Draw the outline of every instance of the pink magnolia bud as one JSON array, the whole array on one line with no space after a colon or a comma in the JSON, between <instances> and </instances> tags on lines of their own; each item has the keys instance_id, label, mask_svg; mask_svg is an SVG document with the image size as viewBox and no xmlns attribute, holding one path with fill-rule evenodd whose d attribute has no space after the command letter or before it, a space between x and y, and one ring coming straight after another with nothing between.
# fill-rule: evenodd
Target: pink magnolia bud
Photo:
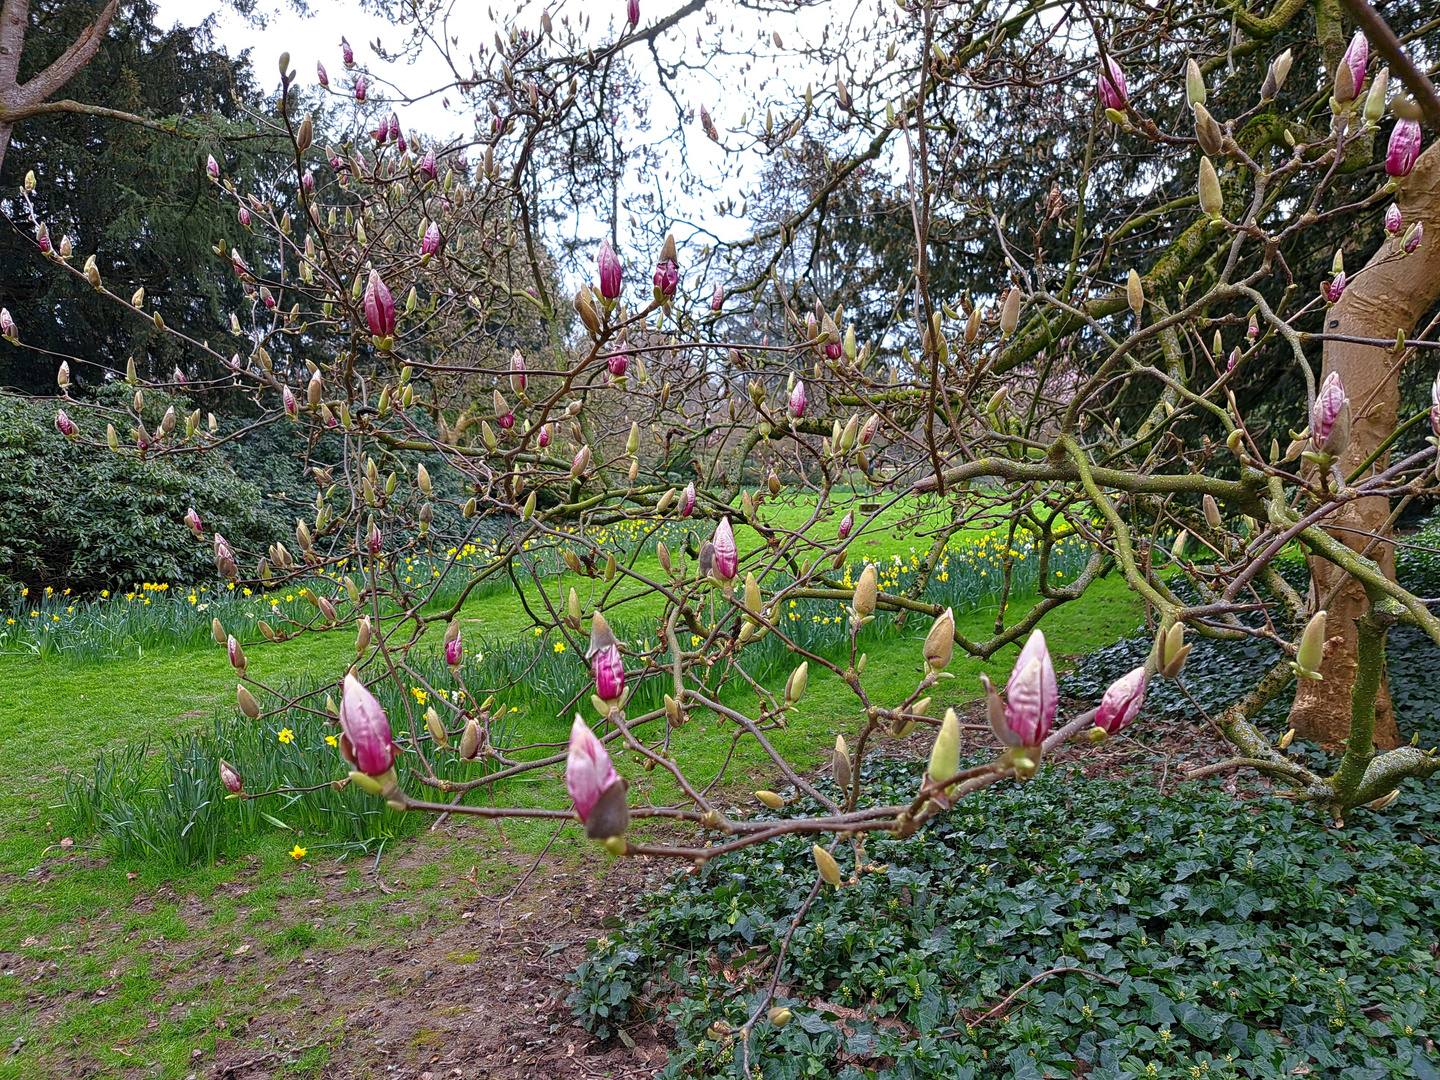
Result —
<instances>
[{"instance_id":1,"label":"pink magnolia bud","mask_svg":"<svg viewBox=\"0 0 1440 1080\"><path fill-rule=\"evenodd\" d=\"M714 545L715 573L722 581L734 580L738 572L738 550L732 528L727 515L716 528L713 540Z\"/></svg>"},{"instance_id":2,"label":"pink magnolia bud","mask_svg":"<svg viewBox=\"0 0 1440 1080\"><path fill-rule=\"evenodd\" d=\"M503 430L510 430L514 425L515 420L513 411L497 388L494 392L494 407L496 415L497 423Z\"/></svg>"},{"instance_id":3,"label":"pink magnolia bud","mask_svg":"<svg viewBox=\"0 0 1440 1080\"><path fill-rule=\"evenodd\" d=\"M549 444L551 440L551 425L545 424L540 430L537 440L538 446L542 449L546 448Z\"/></svg>"},{"instance_id":4,"label":"pink magnolia bud","mask_svg":"<svg viewBox=\"0 0 1440 1080\"><path fill-rule=\"evenodd\" d=\"M362 103L366 100L368 89L367 81L365 76L362 74L357 77L354 87L354 96L356 101Z\"/></svg>"},{"instance_id":5,"label":"pink magnolia bud","mask_svg":"<svg viewBox=\"0 0 1440 1080\"><path fill-rule=\"evenodd\" d=\"M1402 250L1407 254L1413 254L1419 247L1423 239L1424 228L1423 221L1417 221L1411 225L1402 242Z\"/></svg>"},{"instance_id":6,"label":"pink magnolia bud","mask_svg":"<svg viewBox=\"0 0 1440 1080\"><path fill-rule=\"evenodd\" d=\"M354 60L353 49L346 39L342 37L341 45L343 61L344 65L348 67L354 65Z\"/></svg>"},{"instance_id":7,"label":"pink magnolia bud","mask_svg":"<svg viewBox=\"0 0 1440 1080\"><path fill-rule=\"evenodd\" d=\"M68 439L72 439L78 434L78 427L63 409L58 409L54 420L55 426L60 433Z\"/></svg>"},{"instance_id":8,"label":"pink magnolia bud","mask_svg":"<svg viewBox=\"0 0 1440 1080\"><path fill-rule=\"evenodd\" d=\"M310 193L314 191L315 182L313 170L307 169L301 179L301 183L302 187L306 193Z\"/></svg>"},{"instance_id":9,"label":"pink magnolia bud","mask_svg":"<svg viewBox=\"0 0 1440 1080\"><path fill-rule=\"evenodd\" d=\"M377 271L372 269L369 275L367 286L364 295L364 303L368 327L372 337L390 337L395 333L396 323L395 304L390 292Z\"/></svg>"},{"instance_id":10,"label":"pink magnolia bud","mask_svg":"<svg viewBox=\"0 0 1440 1080\"><path fill-rule=\"evenodd\" d=\"M723 307L723 290L721 286L717 285L713 293L710 307L712 312L719 313Z\"/></svg>"},{"instance_id":11,"label":"pink magnolia bud","mask_svg":"<svg viewBox=\"0 0 1440 1080\"><path fill-rule=\"evenodd\" d=\"M824 347L824 351L827 358L831 360L838 360L842 354L843 348L842 344L839 340L827 342Z\"/></svg>"},{"instance_id":12,"label":"pink magnolia bud","mask_svg":"<svg viewBox=\"0 0 1440 1080\"><path fill-rule=\"evenodd\" d=\"M428 226L423 237L421 245L421 257L427 259L437 254L441 246L441 235L437 224L432 221Z\"/></svg>"},{"instance_id":13,"label":"pink magnolia bud","mask_svg":"<svg viewBox=\"0 0 1440 1080\"><path fill-rule=\"evenodd\" d=\"M232 794L240 794L243 790L243 780L238 771L229 763L221 758L218 767L219 777L224 787Z\"/></svg>"},{"instance_id":14,"label":"pink magnolia bud","mask_svg":"<svg viewBox=\"0 0 1440 1080\"><path fill-rule=\"evenodd\" d=\"M407 146L407 142L403 135L397 136L397 149L401 155L406 154Z\"/></svg>"},{"instance_id":15,"label":"pink magnolia bud","mask_svg":"<svg viewBox=\"0 0 1440 1080\"><path fill-rule=\"evenodd\" d=\"M1123 69L1113 57L1106 57L1108 73L1102 72L1098 81L1098 94L1105 108L1124 112L1128 101L1128 85Z\"/></svg>"},{"instance_id":16,"label":"pink magnolia bud","mask_svg":"<svg viewBox=\"0 0 1440 1080\"><path fill-rule=\"evenodd\" d=\"M382 119L380 125L370 133L377 145L382 145L388 140L388 124Z\"/></svg>"},{"instance_id":17,"label":"pink magnolia bud","mask_svg":"<svg viewBox=\"0 0 1440 1080\"><path fill-rule=\"evenodd\" d=\"M1330 445L1342 440L1348 444L1349 414L1350 404L1338 372L1332 371L1323 381L1311 410L1311 441L1316 448L1324 452L1339 453L1344 447Z\"/></svg>"},{"instance_id":18,"label":"pink magnolia bud","mask_svg":"<svg viewBox=\"0 0 1440 1080\"><path fill-rule=\"evenodd\" d=\"M1386 210L1384 218L1384 226L1386 233L1393 237L1401 234L1404 229L1404 221L1402 213L1397 204L1393 203Z\"/></svg>"},{"instance_id":19,"label":"pink magnolia bud","mask_svg":"<svg viewBox=\"0 0 1440 1080\"><path fill-rule=\"evenodd\" d=\"M203 539L203 527L201 519L196 510L192 507L187 509L183 519L184 523L196 537L198 539Z\"/></svg>"},{"instance_id":20,"label":"pink magnolia bud","mask_svg":"<svg viewBox=\"0 0 1440 1080\"><path fill-rule=\"evenodd\" d=\"M639 0L627 0L627 19L630 26L637 26L639 21L640 15Z\"/></svg>"},{"instance_id":21,"label":"pink magnolia bud","mask_svg":"<svg viewBox=\"0 0 1440 1080\"><path fill-rule=\"evenodd\" d=\"M591 457L591 451L588 444L583 444L577 451L572 459L570 473L572 478L577 479L583 476L589 465Z\"/></svg>"},{"instance_id":22,"label":"pink magnolia bud","mask_svg":"<svg viewBox=\"0 0 1440 1080\"><path fill-rule=\"evenodd\" d=\"M679 511L681 518L689 517L693 512L696 502L696 489L694 483L692 482L687 485L682 495Z\"/></svg>"},{"instance_id":23,"label":"pink magnolia bud","mask_svg":"<svg viewBox=\"0 0 1440 1080\"><path fill-rule=\"evenodd\" d=\"M438 170L434 150L432 148L427 150L419 165L419 171L432 181L438 179Z\"/></svg>"},{"instance_id":24,"label":"pink magnolia bud","mask_svg":"<svg viewBox=\"0 0 1440 1080\"><path fill-rule=\"evenodd\" d=\"M229 545L225 537L217 532L213 536L214 559L217 563L223 560L228 560L233 562L234 557L233 552Z\"/></svg>"},{"instance_id":25,"label":"pink magnolia bud","mask_svg":"<svg viewBox=\"0 0 1440 1080\"><path fill-rule=\"evenodd\" d=\"M240 224L244 227L249 228L251 219L249 209L242 205L238 211L238 219Z\"/></svg>"},{"instance_id":26,"label":"pink magnolia bud","mask_svg":"<svg viewBox=\"0 0 1440 1080\"><path fill-rule=\"evenodd\" d=\"M37 245L42 253L47 254L51 252L52 248L52 242L49 235L47 226L42 222L37 229L36 239Z\"/></svg>"},{"instance_id":27,"label":"pink magnolia bud","mask_svg":"<svg viewBox=\"0 0 1440 1080\"><path fill-rule=\"evenodd\" d=\"M350 758L358 771L373 777L383 775L391 769L397 753L388 719L378 700L353 673L347 673L344 682L339 718Z\"/></svg>"},{"instance_id":28,"label":"pink magnolia bud","mask_svg":"<svg viewBox=\"0 0 1440 1080\"><path fill-rule=\"evenodd\" d=\"M582 822L588 822L592 811L603 794L614 786L623 783L603 745L581 718L577 715L572 726L566 764L566 788L574 802L576 811Z\"/></svg>"},{"instance_id":29,"label":"pink magnolia bud","mask_svg":"<svg viewBox=\"0 0 1440 1080\"><path fill-rule=\"evenodd\" d=\"M216 161L212 155L207 155L206 172L212 181L217 181L220 175L220 171Z\"/></svg>"},{"instance_id":30,"label":"pink magnolia bud","mask_svg":"<svg viewBox=\"0 0 1440 1080\"><path fill-rule=\"evenodd\" d=\"M862 447L870 444L878 428L880 422L880 418L878 414L872 412L871 416L863 427L860 434L859 443Z\"/></svg>"},{"instance_id":31,"label":"pink magnolia bud","mask_svg":"<svg viewBox=\"0 0 1440 1080\"><path fill-rule=\"evenodd\" d=\"M378 524L372 523L368 531L366 539L367 549L372 556L378 556L382 550L383 542L383 538Z\"/></svg>"},{"instance_id":32,"label":"pink magnolia bud","mask_svg":"<svg viewBox=\"0 0 1440 1080\"><path fill-rule=\"evenodd\" d=\"M667 234L665 242L653 276L653 284L658 293L667 298L673 297L679 283L678 260L675 243L672 235Z\"/></svg>"},{"instance_id":33,"label":"pink magnolia bud","mask_svg":"<svg viewBox=\"0 0 1440 1080\"><path fill-rule=\"evenodd\" d=\"M1431 393L1432 402L1429 415L1430 424L1433 433L1440 438L1440 374L1437 374L1436 379L1432 384Z\"/></svg>"},{"instance_id":34,"label":"pink magnolia bud","mask_svg":"<svg viewBox=\"0 0 1440 1080\"><path fill-rule=\"evenodd\" d=\"M1017 660L1006 686L1005 720L1010 730L1019 740L1018 745L1029 747L1039 746L1050 732L1058 705L1058 683L1043 631L1037 629L1030 635Z\"/></svg>"},{"instance_id":35,"label":"pink magnolia bud","mask_svg":"<svg viewBox=\"0 0 1440 1080\"><path fill-rule=\"evenodd\" d=\"M284 411L288 417L295 420L298 416L298 403L294 394L288 386L282 387L282 398Z\"/></svg>"},{"instance_id":36,"label":"pink magnolia bud","mask_svg":"<svg viewBox=\"0 0 1440 1080\"><path fill-rule=\"evenodd\" d=\"M1342 297L1347 284L1347 276L1342 269L1336 275L1333 280L1322 283L1321 292L1325 300L1332 304L1337 303Z\"/></svg>"},{"instance_id":37,"label":"pink magnolia bud","mask_svg":"<svg viewBox=\"0 0 1440 1080\"><path fill-rule=\"evenodd\" d=\"M1143 704L1148 678L1146 668L1142 665L1114 682L1105 692L1094 718L1094 725L1112 736L1131 724Z\"/></svg>"},{"instance_id":38,"label":"pink magnolia bud","mask_svg":"<svg viewBox=\"0 0 1440 1080\"><path fill-rule=\"evenodd\" d=\"M616 353L611 355L607 359L607 368L611 376L617 378L624 376L628 368L628 356L624 353Z\"/></svg>"},{"instance_id":39,"label":"pink magnolia bud","mask_svg":"<svg viewBox=\"0 0 1440 1080\"><path fill-rule=\"evenodd\" d=\"M1414 168L1420 153L1422 142L1422 133L1420 123L1417 119L1401 118L1396 123L1390 136L1385 163L1386 172L1392 177L1398 179L1408 176Z\"/></svg>"},{"instance_id":40,"label":"pink magnolia bud","mask_svg":"<svg viewBox=\"0 0 1440 1080\"><path fill-rule=\"evenodd\" d=\"M1368 59L1368 41L1362 31L1357 30L1354 35L1342 58L1343 62L1349 67L1351 73L1354 92L1358 94L1364 82Z\"/></svg>"},{"instance_id":41,"label":"pink magnolia bud","mask_svg":"<svg viewBox=\"0 0 1440 1080\"><path fill-rule=\"evenodd\" d=\"M601 296L607 299L614 300L620 296L622 287L623 268L608 238L603 240L597 256L597 264Z\"/></svg>"},{"instance_id":42,"label":"pink magnolia bud","mask_svg":"<svg viewBox=\"0 0 1440 1080\"><path fill-rule=\"evenodd\" d=\"M388 130L389 138L393 140L398 140L401 135L401 129L397 114L393 110L388 119Z\"/></svg>"},{"instance_id":43,"label":"pink magnolia bud","mask_svg":"<svg viewBox=\"0 0 1440 1080\"><path fill-rule=\"evenodd\" d=\"M797 379L789 398L789 408L793 418L798 419L803 417L806 405L806 395L805 386L802 380Z\"/></svg>"},{"instance_id":44,"label":"pink magnolia bud","mask_svg":"<svg viewBox=\"0 0 1440 1080\"><path fill-rule=\"evenodd\" d=\"M596 694L601 700L610 703L618 702L623 694L625 679L623 659L617 645L613 643L595 652L590 659L592 674L595 682Z\"/></svg>"},{"instance_id":45,"label":"pink magnolia bud","mask_svg":"<svg viewBox=\"0 0 1440 1080\"><path fill-rule=\"evenodd\" d=\"M458 633L455 637L445 643L445 661L453 669L461 664L463 657L462 637Z\"/></svg>"},{"instance_id":46,"label":"pink magnolia bud","mask_svg":"<svg viewBox=\"0 0 1440 1080\"><path fill-rule=\"evenodd\" d=\"M854 514L852 509L842 519L837 530L837 539L843 541L847 539L853 529L854 521Z\"/></svg>"},{"instance_id":47,"label":"pink magnolia bud","mask_svg":"<svg viewBox=\"0 0 1440 1080\"><path fill-rule=\"evenodd\" d=\"M517 347L512 353L511 362L511 373L509 377L510 384L513 392L520 394L524 392L528 383L523 355Z\"/></svg>"},{"instance_id":48,"label":"pink magnolia bud","mask_svg":"<svg viewBox=\"0 0 1440 1080\"><path fill-rule=\"evenodd\" d=\"M233 667L243 674L247 666L247 661L240 643L233 635L229 635L226 644L228 658Z\"/></svg>"},{"instance_id":49,"label":"pink magnolia bud","mask_svg":"<svg viewBox=\"0 0 1440 1080\"><path fill-rule=\"evenodd\" d=\"M18 328L8 308L0 307L0 335L13 343L18 342Z\"/></svg>"},{"instance_id":50,"label":"pink magnolia bud","mask_svg":"<svg viewBox=\"0 0 1440 1080\"><path fill-rule=\"evenodd\" d=\"M328 74L322 62L317 62L317 79L322 88L329 89L329 83Z\"/></svg>"}]
</instances>

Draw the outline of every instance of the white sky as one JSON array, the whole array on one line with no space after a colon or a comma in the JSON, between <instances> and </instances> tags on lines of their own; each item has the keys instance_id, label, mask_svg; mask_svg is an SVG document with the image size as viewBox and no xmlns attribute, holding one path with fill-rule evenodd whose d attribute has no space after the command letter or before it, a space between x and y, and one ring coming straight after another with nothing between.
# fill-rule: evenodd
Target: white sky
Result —
<instances>
[{"instance_id":1,"label":"white sky","mask_svg":"<svg viewBox=\"0 0 1440 1080\"><path fill-rule=\"evenodd\" d=\"M416 63L381 61L369 44L378 39L393 52L408 38L408 29L364 11L355 0L311 0L312 16L302 18L281 0L262 0L267 24L261 29L238 15L222 0L158 0L159 25L196 24L213 13L217 19L216 39L233 54L250 48L253 67L263 87L278 89L278 56L288 49L300 85L315 87L317 61L325 63L333 89L347 85L340 44L342 35L352 44L358 66L417 98L444 84L447 73L434 54ZM726 155L702 134L697 107L705 104L731 147L747 146L749 137L729 132L748 111L753 132L764 117L766 99L798 101L808 81L818 90L833 84L835 72L806 66L802 56L781 52L741 72L738 61L700 64L685 74L677 96L685 107L697 110L697 117L686 129L686 164L692 172L713 183L720 180ZM775 30L798 44L804 30L819 35L816 26L800 26L793 14L770 15L766 19L720 1L681 23L662 50L667 59L688 53L687 60L697 60L696 34L709 43L724 34L730 45L744 45ZM558 29L562 14L589 15L591 23L586 36L598 45L615 40L624 26L626 1L522 0L517 24L539 30L541 10L548 5ZM437 95L397 108L403 128L440 140L474 134L474 116L452 92L448 110ZM678 169L670 169L670 184L652 175L645 186L651 191L663 186L666 204L677 221L692 221L729 240L744 234L745 224L733 217L714 220L714 197L707 191L687 199L674 181ZM493 54L496 25L482 0L451 0L448 32L459 40L451 46L457 57L466 58L482 46ZM731 176L717 185L739 205L761 174L762 156L747 149L729 157ZM651 86L652 130L663 136L672 128L675 114L667 95L658 91L649 54L637 48L634 59ZM566 223L566 231L597 240L608 231L606 222L583 216ZM672 11L682 0L641 0L641 27ZM863 0L845 9L849 15L880 9L880 1ZM639 254L625 251L629 216L622 206L619 227L622 255ZM807 8L806 20L829 17L824 5ZM499 0L502 18L516 9ZM745 165L737 181L733 168L742 159ZM777 111L777 122L794 113ZM686 229L676 230L683 244Z\"/></svg>"}]
</instances>

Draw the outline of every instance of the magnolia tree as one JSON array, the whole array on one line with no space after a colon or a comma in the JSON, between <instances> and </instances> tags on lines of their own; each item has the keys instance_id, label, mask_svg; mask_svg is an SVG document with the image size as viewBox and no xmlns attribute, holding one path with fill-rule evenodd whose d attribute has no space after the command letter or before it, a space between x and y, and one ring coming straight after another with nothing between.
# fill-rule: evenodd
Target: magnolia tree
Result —
<instances>
[{"instance_id":1,"label":"magnolia tree","mask_svg":"<svg viewBox=\"0 0 1440 1080\"><path fill-rule=\"evenodd\" d=\"M1410 746L1375 748L1387 631L1406 623L1440 643L1440 619L1386 572L1395 515L1436 488L1437 453L1415 434L1425 422L1440 439L1440 403L1402 422L1320 351L1337 342L1381 355L1390 379L1438 346L1413 326L1435 298L1336 332L1334 317L1374 277L1432 289L1440 159L1421 129L1435 95L1398 40L1362 5L1363 28L1349 35L1326 6L1315 37L1276 48L1300 4L1265 19L1198 5L1166 35L1151 9L1119 3L1057 14L1041 3L955 11L924 2L877 12L872 25L815 32L829 15L817 2L801 57L841 73L826 89L760 101L723 132L705 106L696 121L712 152L796 162L804 138L828 146L816 186L737 239L675 228L651 206L626 235L654 244L622 243L611 196L658 151L621 149L622 135L650 121L635 93L650 62L659 95L679 101L675 71L692 33L711 61L759 63L786 53L779 29L739 51L699 0L652 23L633 2L606 32L549 12L508 25L440 88L479 111L474 142L440 146L404 130L401 100L342 43L336 72L317 71L318 84L353 121L318 138L285 57L276 112L256 122L293 146L293 170L266 194L235 189L213 156L204 168L249 233L245 248L217 248L217 264L242 282L249 304L208 341L185 341L195 365L159 380L70 360L59 367L58 429L98 450L147 458L209 453L265 424L293 424L304 437L316 490L293 501L296 541L243 552L187 514L222 577L269 589L307 581L313 616L259 624L268 640L353 631L357 658L331 689L290 699L251 677L234 627L215 627L241 677L237 705L250 718L300 706L339 722L339 775L398 810L578 821L612 852L702 860L789 833L814 834L818 889L849 880L836 853L874 831L904 838L984 786L1031 777L1058 745L1113 736L1138 718L1150 679L1182 679L1190 635L1268 641L1285 657L1214 722L1236 753L1191 775L1252 768L1337 821L1440 769L1440 755ZM504 743L490 694L466 686L459 609L472 588L493 578L534 584L525 601L537 629L560 635L588 662L594 692L575 704L569 747ZM887 324L867 341L812 289L827 203L863 168L891 168L912 236ZM1150 660L1111 686L1097 708L1063 719L1042 619L1111 573L1144 598L1157 632ZM1023 112L1038 86L1076 164L1035 211L966 190L989 120L964 104L981 93ZM993 635L974 641L927 594L950 537L981 520L1033 539L1039 594L1022 604L1007 562ZM698 716L755 745L819 813L750 819L725 812L688 767L675 730ZM1266 738L1251 721L1277 695L1324 681L1349 647L1347 742L1334 774L1321 775ZM814 785L771 741L819 668L847 686L854 710L837 716L831 787ZM956 651L986 659L1023 644L1005 688L982 686L997 754L962 769L957 713L930 707ZM856 636L879 612L929 622L909 692L876 698ZM860 546L922 497L946 512L913 581L888 592ZM879 738L933 738L925 776L906 805L868 805L859 777ZM991 288L937 293L937 244L970 219L1004 260ZM1306 391L1278 426L1246 415L1234 390L1249 367L1275 355ZM35 242L55 266L164 330L163 316L102 279L103 252L78 252L31 215ZM474 575L448 611L399 569L417 551L459 551L483 535L488 558L478 570L441 559L441 573ZM704 538L692 553L657 546L658 573L600 539L600 527L685 521ZM569 271L548 228L556 199L588 195L610 234ZM441 638L453 682L422 714L386 716L375 683L430 687L416 658ZM797 641L782 613L807 598L847 605L848 647L826 653ZM1375 222L1375 250L1336 253L1323 279L1297 277L1296 254L1312 235L1362 233ZM236 402L236 425L146 404L149 387ZM617 760L668 774L682 798L668 806L634 798ZM756 682L741 661L769 637L793 657L784 686ZM506 806L507 780L564 764L565 790ZM1276 559L1297 547L1328 569L1305 596L1282 577ZM1132 189L1133 206L1092 226L1085 212L1107 182ZM124 379L135 387L130 407L106 410L87 399L85 385ZM642 641L617 641L615 615L642 601L655 630ZM1049 567L1061 543L1084 544L1084 569L1058 585ZM630 690L645 678L666 680L663 708L631 708ZM774 509L799 493L813 510L799 525L782 525ZM1359 529L1347 515L1364 504L1386 507L1379 523ZM1361 593L1341 619L1325 612L1342 588ZM1159 235L1117 267L1136 231ZM468 780L436 767L446 758L472 763ZM241 771L225 766L225 785L247 799ZM416 42L448 41L422 20ZM676 145L694 135L684 106Z\"/></svg>"}]
</instances>

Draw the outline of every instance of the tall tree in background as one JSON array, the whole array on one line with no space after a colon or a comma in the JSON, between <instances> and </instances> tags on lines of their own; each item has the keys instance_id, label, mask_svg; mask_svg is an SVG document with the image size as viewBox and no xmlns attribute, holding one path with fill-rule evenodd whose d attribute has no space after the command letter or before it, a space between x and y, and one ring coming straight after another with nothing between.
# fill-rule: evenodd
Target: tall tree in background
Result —
<instances>
[{"instance_id":1,"label":"tall tree in background","mask_svg":"<svg viewBox=\"0 0 1440 1080\"><path fill-rule=\"evenodd\" d=\"M74 67L70 43L82 38L93 43L89 63L75 70L66 89L92 105L34 112L10 135L13 151L0 169L0 191L15 193L26 171L34 168L42 181L33 198L52 229L55 244L68 235L78 251L102 251L102 272L119 274L143 287L169 324L205 336L239 297L239 284L216 271L211 247L223 237L233 246L245 232L232 213L222 213L210 197L202 166L210 151L236 176L254 175L260 166L273 173L277 162L263 161L268 141L243 119L244 108L262 105L246 58L232 58L212 43L209 23L160 31L154 4L139 0L93 24L84 4L32 5L20 72L47 71L62 60ZM0 234L0 303L9 308L31 344L62 355L81 347L98 360L121 368L131 354L144 369L168 375L183 358L146 318L126 318L47 269L34 237L7 227ZM0 349L0 384L35 392L52 386L55 366L14 349ZM13 222L16 208L12 199L0 204ZM175 136L183 115L185 138ZM97 26L109 31L97 40Z\"/></svg>"}]
</instances>

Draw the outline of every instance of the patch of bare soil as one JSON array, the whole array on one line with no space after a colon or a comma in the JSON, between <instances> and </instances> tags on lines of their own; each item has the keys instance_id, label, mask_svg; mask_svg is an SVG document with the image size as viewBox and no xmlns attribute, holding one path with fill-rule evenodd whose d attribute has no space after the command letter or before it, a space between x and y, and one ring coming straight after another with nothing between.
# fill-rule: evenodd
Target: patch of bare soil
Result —
<instances>
[{"instance_id":1,"label":"patch of bare soil","mask_svg":"<svg viewBox=\"0 0 1440 1080\"><path fill-rule=\"evenodd\" d=\"M586 943L625 916L627 906L657 884L666 867L645 858L604 863L602 854L587 853L583 860L543 861L510 898L454 889L457 910L437 912L421 891L414 901L389 901L384 916L400 928L391 947L334 951L310 950L277 970L237 971L239 958L215 957L209 973L267 981L267 999L284 1004L248 1019L238 1037L217 1041L214 1052L194 1061L197 1077L259 1080L291 1074L316 1047L329 1047L328 1062L317 1073L327 1078L539 1080L548 1077L650 1077L666 1061L666 1051L649 1025L634 1025L626 1032L634 1045L598 1043L572 1020L564 977L584 956ZM385 861L377 887L400 881L431 857L423 845L408 845L404 852ZM341 874L322 900L328 920L345 922L347 906L357 902ZM517 870L529 869L532 861L516 857ZM208 974L192 967L191 978Z\"/></svg>"}]
</instances>

